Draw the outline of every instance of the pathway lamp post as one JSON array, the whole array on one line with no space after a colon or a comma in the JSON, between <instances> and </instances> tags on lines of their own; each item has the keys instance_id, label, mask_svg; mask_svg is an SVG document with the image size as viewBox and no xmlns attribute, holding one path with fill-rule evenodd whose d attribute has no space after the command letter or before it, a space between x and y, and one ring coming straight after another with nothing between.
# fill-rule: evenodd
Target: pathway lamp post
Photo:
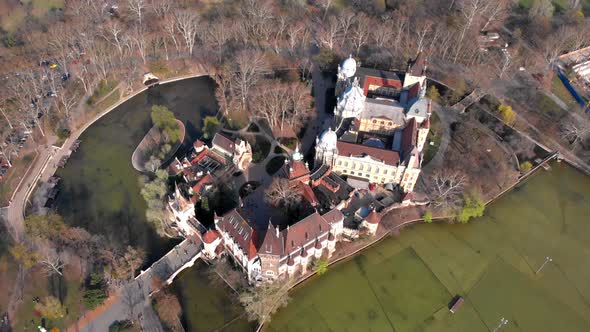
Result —
<instances>
[{"instance_id":1,"label":"pathway lamp post","mask_svg":"<svg viewBox=\"0 0 590 332\"><path fill-rule=\"evenodd\" d=\"M509 321L503 317L502 317L499 323L493 331L494 332L496 332L500 330L503 326L507 325Z\"/></svg>"},{"instance_id":2,"label":"pathway lamp post","mask_svg":"<svg viewBox=\"0 0 590 332\"><path fill-rule=\"evenodd\" d=\"M552 258L548 256L547 255L544 262L535 273L536 274L537 274L544 268L547 263L552 262Z\"/></svg>"}]
</instances>

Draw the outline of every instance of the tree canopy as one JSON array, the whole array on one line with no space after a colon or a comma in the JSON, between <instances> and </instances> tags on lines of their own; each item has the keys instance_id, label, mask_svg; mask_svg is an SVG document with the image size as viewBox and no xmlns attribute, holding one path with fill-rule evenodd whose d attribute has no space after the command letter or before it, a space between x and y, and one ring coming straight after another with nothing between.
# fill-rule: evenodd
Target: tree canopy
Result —
<instances>
[{"instance_id":1,"label":"tree canopy","mask_svg":"<svg viewBox=\"0 0 590 332\"><path fill-rule=\"evenodd\" d=\"M291 282L276 282L272 283L263 283L258 286L252 286L244 290L239 296L239 300L244 307L249 320L255 320L261 323L269 322L271 319L271 315L275 313L278 309L287 305L290 299L288 295L288 292L291 287Z\"/></svg>"},{"instance_id":2,"label":"tree canopy","mask_svg":"<svg viewBox=\"0 0 590 332\"><path fill-rule=\"evenodd\" d=\"M473 191L472 191L465 194L463 198L463 205L458 211L456 218L460 223L467 223L471 218L483 216L485 209L485 204L479 194Z\"/></svg>"},{"instance_id":3,"label":"tree canopy","mask_svg":"<svg viewBox=\"0 0 590 332\"><path fill-rule=\"evenodd\" d=\"M180 127L174 115L167 107L159 105L152 106L151 118L154 125L160 129L164 136L167 142L172 143L176 142L180 140L181 132Z\"/></svg>"}]
</instances>

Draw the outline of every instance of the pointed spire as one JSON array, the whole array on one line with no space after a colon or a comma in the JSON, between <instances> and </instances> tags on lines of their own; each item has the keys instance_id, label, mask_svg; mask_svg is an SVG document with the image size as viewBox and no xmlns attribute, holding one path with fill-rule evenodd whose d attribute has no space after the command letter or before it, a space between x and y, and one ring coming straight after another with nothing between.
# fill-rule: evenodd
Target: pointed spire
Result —
<instances>
[{"instance_id":1,"label":"pointed spire","mask_svg":"<svg viewBox=\"0 0 590 332\"><path fill-rule=\"evenodd\" d=\"M277 227L275 227L275 232L277 239L279 236L279 228Z\"/></svg>"}]
</instances>

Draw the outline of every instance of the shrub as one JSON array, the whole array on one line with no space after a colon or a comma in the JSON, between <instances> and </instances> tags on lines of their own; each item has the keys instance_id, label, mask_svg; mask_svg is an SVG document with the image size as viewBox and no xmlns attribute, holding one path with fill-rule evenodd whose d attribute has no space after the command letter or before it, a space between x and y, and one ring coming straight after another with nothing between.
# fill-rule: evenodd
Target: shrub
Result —
<instances>
[{"instance_id":1,"label":"shrub","mask_svg":"<svg viewBox=\"0 0 590 332\"><path fill-rule=\"evenodd\" d=\"M532 168L533 166L531 162L527 161L524 162L520 164L520 168L521 172L525 173L529 172Z\"/></svg>"},{"instance_id":2,"label":"shrub","mask_svg":"<svg viewBox=\"0 0 590 332\"><path fill-rule=\"evenodd\" d=\"M211 139L219 129L221 126L220 121L214 116L206 116L204 120L203 133L203 137L206 139Z\"/></svg>"},{"instance_id":3,"label":"shrub","mask_svg":"<svg viewBox=\"0 0 590 332\"><path fill-rule=\"evenodd\" d=\"M83 298L83 302L86 308L89 309L93 309L99 306L104 302L107 297L106 293L101 289L89 289L84 291Z\"/></svg>"},{"instance_id":4,"label":"shrub","mask_svg":"<svg viewBox=\"0 0 590 332\"><path fill-rule=\"evenodd\" d=\"M463 199L464 205L458 211L456 216L456 220L461 223L467 223L471 218L475 217L479 217L483 216L485 209L485 204L481 198L481 196L475 192L471 192L464 195Z\"/></svg>"},{"instance_id":5,"label":"shrub","mask_svg":"<svg viewBox=\"0 0 590 332\"><path fill-rule=\"evenodd\" d=\"M320 259L315 262L314 267L315 272L319 275L322 275L326 273L328 268L328 261L325 259Z\"/></svg>"},{"instance_id":6,"label":"shrub","mask_svg":"<svg viewBox=\"0 0 590 332\"><path fill-rule=\"evenodd\" d=\"M423 217L422 217L425 222L430 223L433 221L433 216L431 211L426 211L428 212L424 213Z\"/></svg>"},{"instance_id":7,"label":"shrub","mask_svg":"<svg viewBox=\"0 0 590 332\"><path fill-rule=\"evenodd\" d=\"M428 88L426 95L429 98L435 103L440 104L441 102L441 95L436 86L432 85Z\"/></svg>"},{"instance_id":8,"label":"shrub","mask_svg":"<svg viewBox=\"0 0 590 332\"><path fill-rule=\"evenodd\" d=\"M499 114L500 112L500 117L505 123L509 125L513 124L516 118L516 114L513 110L511 106L502 104L498 107Z\"/></svg>"}]
</instances>

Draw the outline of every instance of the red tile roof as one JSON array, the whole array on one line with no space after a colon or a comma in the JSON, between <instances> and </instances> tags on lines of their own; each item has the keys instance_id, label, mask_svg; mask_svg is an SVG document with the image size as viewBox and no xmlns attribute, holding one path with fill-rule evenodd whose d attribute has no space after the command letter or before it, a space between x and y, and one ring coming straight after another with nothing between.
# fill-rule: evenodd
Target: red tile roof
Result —
<instances>
[{"instance_id":1,"label":"red tile roof","mask_svg":"<svg viewBox=\"0 0 590 332\"><path fill-rule=\"evenodd\" d=\"M310 174L310 171L303 161L297 160L299 161L292 161L284 166L287 168L287 173L289 177L291 180L303 177Z\"/></svg>"},{"instance_id":2,"label":"red tile roof","mask_svg":"<svg viewBox=\"0 0 590 332\"><path fill-rule=\"evenodd\" d=\"M224 135L220 134L221 133L216 133L212 141L212 145L213 147L217 146L226 151L233 154L234 150L235 150L234 145L234 141Z\"/></svg>"},{"instance_id":3,"label":"red tile roof","mask_svg":"<svg viewBox=\"0 0 590 332\"><path fill-rule=\"evenodd\" d=\"M283 235L280 231L279 233L277 228L269 222L269 224L265 234L264 239L258 251L260 254L271 255L275 255L284 256L284 240Z\"/></svg>"},{"instance_id":4,"label":"red tile roof","mask_svg":"<svg viewBox=\"0 0 590 332\"><path fill-rule=\"evenodd\" d=\"M420 52L414 60L410 62L409 74L413 76L423 76L425 73L426 68L427 64L427 60L426 57L423 52Z\"/></svg>"},{"instance_id":5,"label":"red tile roof","mask_svg":"<svg viewBox=\"0 0 590 332\"><path fill-rule=\"evenodd\" d=\"M214 181L213 177L209 174L206 174L206 175L200 178L197 182L192 188L193 191L195 195L202 195L202 192L205 186L212 184Z\"/></svg>"},{"instance_id":6,"label":"red tile roof","mask_svg":"<svg viewBox=\"0 0 590 332\"><path fill-rule=\"evenodd\" d=\"M328 212L323 215L322 216L326 222L327 222L331 225L344 219L344 216L341 211L335 208Z\"/></svg>"},{"instance_id":7,"label":"red tile roof","mask_svg":"<svg viewBox=\"0 0 590 332\"><path fill-rule=\"evenodd\" d=\"M208 152L208 150L204 150L200 152L199 151L198 155L191 160L191 164L196 164L201 160L207 156Z\"/></svg>"},{"instance_id":8,"label":"red tile roof","mask_svg":"<svg viewBox=\"0 0 590 332\"><path fill-rule=\"evenodd\" d=\"M314 206L320 203L319 202L313 190L308 184L301 182L297 182L297 184L295 190L302 195L304 199L305 199L313 206Z\"/></svg>"},{"instance_id":9,"label":"red tile roof","mask_svg":"<svg viewBox=\"0 0 590 332\"><path fill-rule=\"evenodd\" d=\"M417 97L418 97L419 93L420 93L421 87L420 83L419 82L410 86L408 93L408 101L409 101Z\"/></svg>"},{"instance_id":10,"label":"red tile roof","mask_svg":"<svg viewBox=\"0 0 590 332\"><path fill-rule=\"evenodd\" d=\"M362 157L367 155L375 159L382 161L386 164L391 165L395 165L399 162L400 158L399 153L395 151L391 150L377 148L364 145L338 141L337 143L337 147L339 155Z\"/></svg>"},{"instance_id":11,"label":"red tile roof","mask_svg":"<svg viewBox=\"0 0 590 332\"><path fill-rule=\"evenodd\" d=\"M325 238L330 230L330 225L316 212L301 220L283 231L285 235L285 254L289 254L295 251L296 249L301 248L307 243L315 239Z\"/></svg>"},{"instance_id":12,"label":"red tile roof","mask_svg":"<svg viewBox=\"0 0 590 332\"><path fill-rule=\"evenodd\" d=\"M193 147L196 149L200 148L205 146L205 143L204 142L200 140L196 140L193 144Z\"/></svg>"},{"instance_id":13,"label":"red tile roof","mask_svg":"<svg viewBox=\"0 0 590 332\"><path fill-rule=\"evenodd\" d=\"M401 150L404 160L406 157L416 145L417 135L417 123L415 118L411 118L406 126L403 130L402 135Z\"/></svg>"},{"instance_id":14,"label":"red tile roof","mask_svg":"<svg viewBox=\"0 0 590 332\"><path fill-rule=\"evenodd\" d=\"M213 242L219 238L220 238L220 235L218 231L214 230L208 230L203 236L202 238L204 243L209 244L213 243Z\"/></svg>"},{"instance_id":15,"label":"red tile roof","mask_svg":"<svg viewBox=\"0 0 590 332\"><path fill-rule=\"evenodd\" d=\"M256 249L254 245L254 230L236 209L233 209L222 216L217 225L220 231L227 233L233 240L249 257L251 259L256 256Z\"/></svg>"}]
</instances>

